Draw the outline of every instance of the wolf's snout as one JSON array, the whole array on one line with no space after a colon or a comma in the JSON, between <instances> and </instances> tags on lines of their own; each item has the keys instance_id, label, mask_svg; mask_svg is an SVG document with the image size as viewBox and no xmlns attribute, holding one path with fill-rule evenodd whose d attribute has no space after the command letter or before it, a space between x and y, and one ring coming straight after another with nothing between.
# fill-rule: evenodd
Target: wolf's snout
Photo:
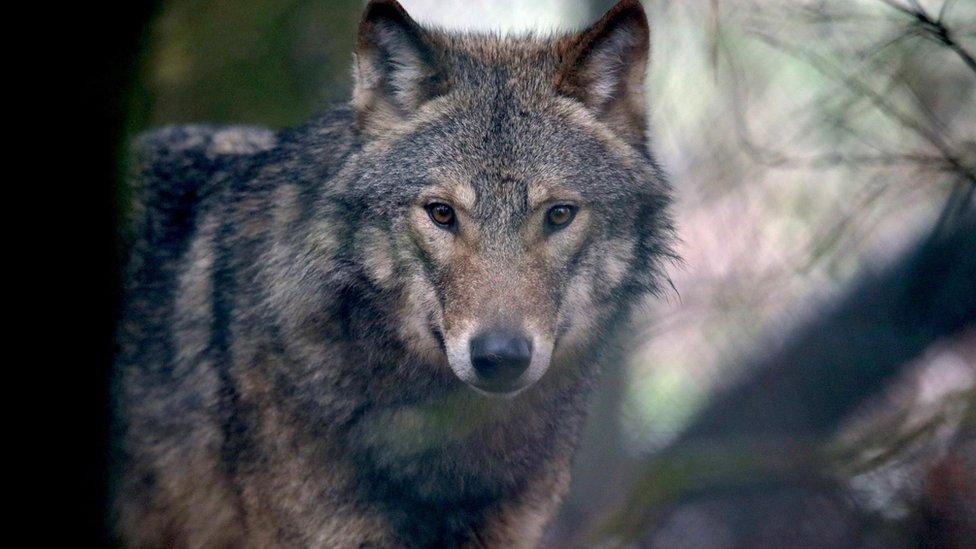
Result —
<instances>
[{"instance_id":1,"label":"wolf's snout","mask_svg":"<svg viewBox=\"0 0 976 549\"><path fill-rule=\"evenodd\" d=\"M491 391L508 391L513 389L517 381L528 368L532 358L532 341L526 335L516 332L504 330L495 330L481 333L472 339L470 343L471 363L478 377L479 387Z\"/></svg>"}]
</instances>

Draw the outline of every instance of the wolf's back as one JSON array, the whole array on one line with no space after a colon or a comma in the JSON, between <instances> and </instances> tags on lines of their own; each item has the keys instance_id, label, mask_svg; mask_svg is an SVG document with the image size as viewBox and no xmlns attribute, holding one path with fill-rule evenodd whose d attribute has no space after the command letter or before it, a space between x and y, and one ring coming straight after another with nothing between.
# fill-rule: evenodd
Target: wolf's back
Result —
<instances>
[{"instance_id":1,"label":"wolf's back","mask_svg":"<svg viewBox=\"0 0 976 549\"><path fill-rule=\"evenodd\" d=\"M189 385L183 378L201 379L201 373L177 372L178 356L187 352L188 330L205 326L212 313L204 298L192 311L177 310L179 281L189 267L187 256L201 231L200 222L206 211L218 208L217 200L207 200L254 163L260 153L275 148L278 139L275 133L261 128L241 126L216 127L195 125L167 127L138 136L134 149L133 198L127 235L130 242L122 320L117 336L119 345L114 394L115 466L121 468L113 490L117 492L116 510L137 522L144 522L160 504L155 499L156 490L143 479L150 478L167 452L177 448L178 439L201 446L199 429L193 426L213 390L212 384ZM142 530L137 523L127 525L128 537Z\"/></svg>"},{"instance_id":2,"label":"wolf's back","mask_svg":"<svg viewBox=\"0 0 976 549\"><path fill-rule=\"evenodd\" d=\"M255 159L256 154L273 148L277 141L277 135L266 129L243 126L214 126L195 125L166 127L143 134L135 142L135 168L128 238L130 245L126 275L126 293L119 342L121 346L119 357L120 368L145 368L152 364L167 366L169 352L162 354L160 346L174 344L167 339L174 323L173 308L180 263L197 232L202 210L216 207L213 200L206 200Z\"/></svg>"},{"instance_id":3,"label":"wolf's back","mask_svg":"<svg viewBox=\"0 0 976 549\"><path fill-rule=\"evenodd\" d=\"M144 355L154 346L150 340L159 340L172 326L171 312L179 263L196 233L202 209L215 207L207 198L250 163L256 154L276 146L277 136L269 130L257 127L192 125L166 127L143 134L134 142L135 168L132 179L133 195L127 228L130 246L126 274L126 298L120 342L122 347L119 361L140 364L161 360L158 354Z\"/></svg>"},{"instance_id":4,"label":"wolf's back","mask_svg":"<svg viewBox=\"0 0 976 549\"><path fill-rule=\"evenodd\" d=\"M273 148L277 143L276 133L263 128L247 126L217 126L193 125L166 127L143 134L136 140L135 151L136 161L134 214L136 239L147 239L150 246L157 248L179 247L191 233L198 204L224 179L254 154Z\"/></svg>"}]
</instances>

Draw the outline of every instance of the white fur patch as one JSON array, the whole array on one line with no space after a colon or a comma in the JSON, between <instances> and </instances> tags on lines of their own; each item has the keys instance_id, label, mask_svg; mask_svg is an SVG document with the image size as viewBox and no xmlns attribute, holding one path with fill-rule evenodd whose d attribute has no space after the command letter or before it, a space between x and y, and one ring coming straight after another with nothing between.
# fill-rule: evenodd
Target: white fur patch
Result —
<instances>
[{"instance_id":1,"label":"white fur patch","mask_svg":"<svg viewBox=\"0 0 976 549\"><path fill-rule=\"evenodd\" d=\"M472 364L470 354L470 340L475 330L473 326L468 325L463 328L455 331L450 334L445 334L445 343L449 364L452 370L461 380L470 385L472 385L478 381L477 375Z\"/></svg>"}]
</instances>

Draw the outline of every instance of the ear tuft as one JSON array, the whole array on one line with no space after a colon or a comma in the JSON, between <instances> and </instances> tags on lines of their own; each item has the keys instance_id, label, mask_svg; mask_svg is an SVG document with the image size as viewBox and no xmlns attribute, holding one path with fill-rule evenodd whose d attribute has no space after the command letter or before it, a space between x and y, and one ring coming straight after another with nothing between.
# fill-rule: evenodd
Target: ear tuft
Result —
<instances>
[{"instance_id":1,"label":"ear tuft","mask_svg":"<svg viewBox=\"0 0 976 549\"><path fill-rule=\"evenodd\" d=\"M644 84L649 53L649 26L643 8L638 0L621 0L599 21L586 30L563 41L559 46L561 62L555 81L558 92L580 101L626 140L636 146L643 147L646 133L646 110Z\"/></svg>"},{"instance_id":2,"label":"ear tuft","mask_svg":"<svg viewBox=\"0 0 976 549\"><path fill-rule=\"evenodd\" d=\"M380 130L407 117L424 103L443 93L443 80L438 72L436 61L425 30L417 24L396 0L372 0L368 5L360 24L356 50L354 104L359 114L360 126L369 131Z\"/></svg>"}]
</instances>

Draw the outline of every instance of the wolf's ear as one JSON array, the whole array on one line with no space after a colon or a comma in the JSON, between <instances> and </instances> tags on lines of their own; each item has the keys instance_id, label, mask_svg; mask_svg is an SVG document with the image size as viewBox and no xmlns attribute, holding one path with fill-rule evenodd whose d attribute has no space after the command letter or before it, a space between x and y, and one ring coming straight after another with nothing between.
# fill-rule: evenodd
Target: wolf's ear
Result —
<instances>
[{"instance_id":1,"label":"wolf's ear","mask_svg":"<svg viewBox=\"0 0 976 549\"><path fill-rule=\"evenodd\" d=\"M646 131L646 109L644 85L649 52L649 27L643 8L638 0L620 0L602 19L586 30L559 43L560 65L556 78L556 85L559 92L580 101L616 132L634 146L644 148Z\"/></svg>"},{"instance_id":2,"label":"wolf's ear","mask_svg":"<svg viewBox=\"0 0 976 549\"><path fill-rule=\"evenodd\" d=\"M425 30L418 25L395 0L371 0L360 24L355 56L353 105L358 110L360 126L368 132L380 131L404 119L424 103L444 92L443 80L437 70L432 48L428 42Z\"/></svg>"}]
</instances>

